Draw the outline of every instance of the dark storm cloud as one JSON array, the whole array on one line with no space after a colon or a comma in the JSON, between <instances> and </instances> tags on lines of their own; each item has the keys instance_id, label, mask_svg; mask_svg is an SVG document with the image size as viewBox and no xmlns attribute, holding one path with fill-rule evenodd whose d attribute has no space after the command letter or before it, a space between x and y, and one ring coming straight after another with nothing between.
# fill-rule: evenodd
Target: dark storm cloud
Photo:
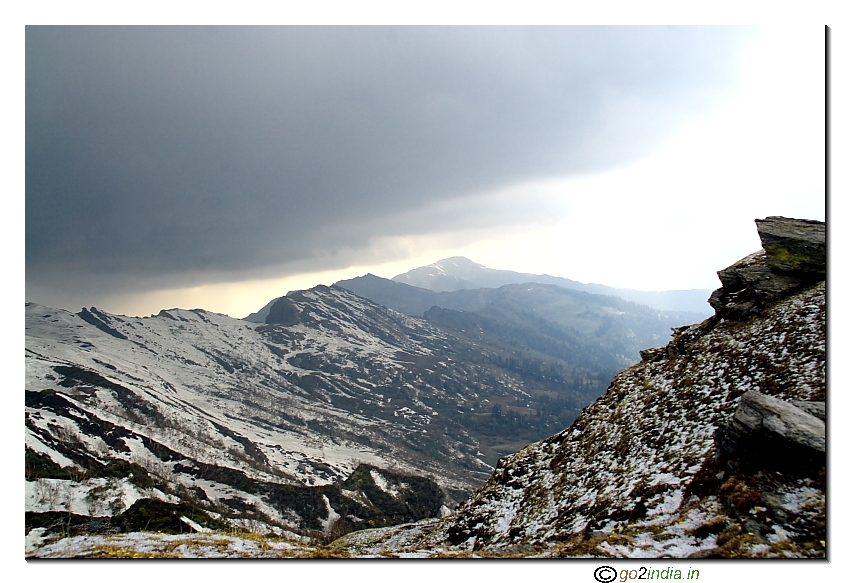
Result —
<instances>
[{"instance_id":1,"label":"dark storm cloud","mask_svg":"<svg viewBox=\"0 0 850 583\"><path fill-rule=\"evenodd\" d=\"M440 229L440 225L392 225L392 218L439 202L527 180L616 167L644 156L683 118L710 107L736 82L736 58L749 32L722 28L406 28L226 28L26 27L26 259L28 291L112 280L117 287L142 287L164 276L199 284L205 273L238 272L332 255L341 247L356 248L375 235Z\"/></svg>"}]
</instances>

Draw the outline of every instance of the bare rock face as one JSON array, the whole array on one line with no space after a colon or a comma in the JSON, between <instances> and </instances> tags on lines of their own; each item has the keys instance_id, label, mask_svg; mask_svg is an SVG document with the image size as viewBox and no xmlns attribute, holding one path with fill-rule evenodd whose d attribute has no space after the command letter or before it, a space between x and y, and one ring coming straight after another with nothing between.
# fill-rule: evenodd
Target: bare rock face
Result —
<instances>
[{"instance_id":1,"label":"bare rock face","mask_svg":"<svg viewBox=\"0 0 850 583\"><path fill-rule=\"evenodd\" d=\"M736 468L769 466L779 469L795 471L810 469L824 465L826 444L824 421L792 403L755 391L748 391L742 395L734 416L728 424L720 426L714 436L719 450L727 459L730 466Z\"/></svg>"},{"instance_id":2,"label":"bare rock face","mask_svg":"<svg viewBox=\"0 0 850 583\"><path fill-rule=\"evenodd\" d=\"M287 326L291 326L297 324L300 320L299 315L299 311L294 302L286 297L280 297L271 307L269 313L265 320L265 324L279 324Z\"/></svg>"},{"instance_id":3,"label":"bare rock face","mask_svg":"<svg viewBox=\"0 0 850 583\"><path fill-rule=\"evenodd\" d=\"M714 291L708 301L715 310L717 317L744 320L759 312L767 305L825 278L825 224L821 222L780 217L768 217L756 222L763 249L718 272L722 287Z\"/></svg>"},{"instance_id":4,"label":"bare rock face","mask_svg":"<svg viewBox=\"0 0 850 583\"><path fill-rule=\"evenodd\" d=\"M792 403L797 407L825 422L826 422L826 417L825 402L805 401L793 401Z\"/></svg>"},{"instance_id":5,"label":"bare rock face","mask_svg":"<svg viewBox=\"0 0 850 583\"><path fill-rule=\"evenodd\" d=\"M825 227L824 222L772 216L764 219L755 221L762 244L767 254L769 266L773 271L794 273L804 277L809 276L815 279L824 277L826 272Z\"/></svg>"}]
</instances>

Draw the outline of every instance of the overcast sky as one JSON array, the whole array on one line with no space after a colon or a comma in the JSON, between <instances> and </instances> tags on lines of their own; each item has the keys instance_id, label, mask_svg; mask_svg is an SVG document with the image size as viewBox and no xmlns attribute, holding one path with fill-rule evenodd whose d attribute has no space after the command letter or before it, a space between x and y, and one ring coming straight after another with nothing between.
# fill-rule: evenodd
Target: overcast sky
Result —
<instances>
[{"instance_id":1,"label":"overcast sky","mask_svg":"<svg viewBox=\"0 0 850 583\"><path fill-rule=\"evenodd\" d=\"M714 27L334 27L206 28L26 27L26 300L74 310L93 305L118 313L145 315L170 307L201 307L242 317L284 292L368 272L387 277L453 255L464 255L487 266L641 289L717 288L715 272L759 247L753 219L775 214L824 220L824 28L793 29Z\"/></svg>"}]
</instances>

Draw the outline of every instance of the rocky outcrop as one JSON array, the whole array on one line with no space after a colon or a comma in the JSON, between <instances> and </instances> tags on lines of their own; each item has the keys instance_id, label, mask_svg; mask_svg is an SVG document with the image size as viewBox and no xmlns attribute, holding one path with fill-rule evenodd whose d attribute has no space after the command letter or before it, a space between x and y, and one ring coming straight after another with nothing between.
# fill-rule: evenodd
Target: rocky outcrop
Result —
<instances>
[{"instance_id":1,"label":"rocky outcrop","mask_svg":"<svg viewBox=\"0 0 850 583\"><path fill-rule=\"evenodd\" d=\"M769 467L785 472L801 473L824 466L826 447L825 424L822 419L806 411L804 407L817 412L819 408L815 404L799 406L756 391L748 391L742 395L735 413L729 423L720 426L715 433L715 440L719 452L729 466L739 471L746 469L754 470Z\"/></svg>"},{"instance_id":2,"label":"rocky outcrop","mask_svg":"<svg viewBox=\"0 0 850 583\"><path fill-rule=\"evenodd\" d=\"M762 244L767 255L769 268L776 272L792 273L803 279L823 279L826 272L825 224L819 221L795 219L772 216L765 219L755 221Z\"/></svg>"},{"instance_id":3,"label":"rocky outcrop","mask_svg":"<svg viewBox=\"0 0 850 583\"><path fill-rule=\"evenodd\" d=\"M715 315L701 323L673 329L673 340L666 346L640 351L642 361L653 362L669 357L674 358L688 352L688 345L712 329L725 319L743 321L763 312L766 307L805 288L825 279L825 224L821 222L780 217L769 217L755 221L763 244L763 249L744 258L717 273L721 286L712 293L708 302L715 310Z\"/></svg>"},{"instance_id":4,"label":"rocky outcrop","mask_svg":"<svg viewBox=\"0 0 850 583\"><path fill-rule=\"evenodd\" d=\"M759 251L718 272L722 287L714 291L709 299L709 304L715 309L717 316L746 321L752 314L759 312L767 304L780 298L803 285L804 281L797 277L772 271L769 266L768 257L764 251Z\"/></svg>"},{"instance_id":5,"label":"rocky outcrop","mask_svg":"<svg viewBox=\"0 0 850 583\"><path fill-rule=\"evenodd\" d=\"M825 278L826 263L825 254L825 224L821 222L780 217L769 217L755 222L762 242L763 250L753 254L718 272L722 287L714 291L708 301L715 310L717 318L744 320L762 311L765 306Z\"/></svg>"},{"instance_id":6,"label":"rocky outcrop","mask_svg":"<svg viewBox=\"0 0 850 583\"><path fill-rule=\"evenodd\" d=\"M293 301L286 297L281 297L274 302L271 306L268 314L265 319L265 324L278 324L286 326L291 326L297 324L300 320L298 309Z\"/></svg>"}]
</instances>

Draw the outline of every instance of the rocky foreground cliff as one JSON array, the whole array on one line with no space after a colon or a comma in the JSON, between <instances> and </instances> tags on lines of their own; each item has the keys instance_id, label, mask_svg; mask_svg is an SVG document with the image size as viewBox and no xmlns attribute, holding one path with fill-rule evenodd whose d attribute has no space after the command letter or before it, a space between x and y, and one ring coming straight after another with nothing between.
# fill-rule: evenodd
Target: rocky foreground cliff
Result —
<instances>
[{"instance_id":1,"label":"rocky foreground cliff","mask_svg":"<svg viewBox=\"0 0 850 583\"><path fill-rule=\"evenodd\" d=\"M335 548L353 555L486 556L709 557L825 557L826 545L825 224L817 222L772 217L756 222L764 249L719 272L722 285L710 298L716 314L702 323L679 329L666 347L642 352L643 362L619 372L605 394L585 410L569 428L500 461L491 479L448 518L350 534L335 542Z\"/></svg>"}]
</instances>

